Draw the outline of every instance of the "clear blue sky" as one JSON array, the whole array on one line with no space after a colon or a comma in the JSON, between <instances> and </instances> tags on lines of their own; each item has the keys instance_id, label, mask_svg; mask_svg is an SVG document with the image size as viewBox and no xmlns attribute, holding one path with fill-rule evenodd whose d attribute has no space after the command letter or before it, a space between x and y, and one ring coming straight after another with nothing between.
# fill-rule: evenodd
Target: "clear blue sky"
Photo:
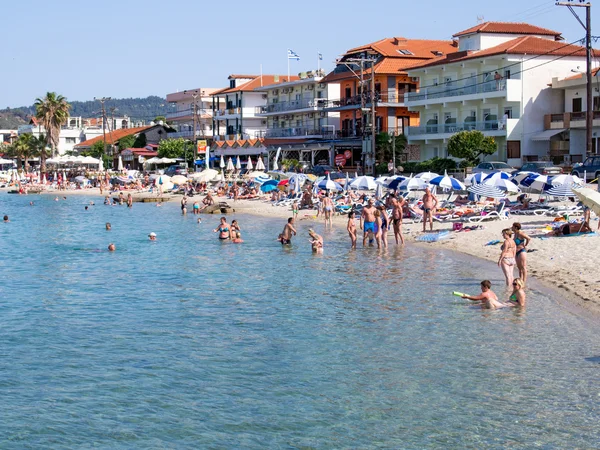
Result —
<instances>
[{"instance_id":1,"label":"clear blue sky","mask_svg":"<svg viewBox=\"0 0 600 450\"><path fill-rule=\"evenodd\" d=\"M169 0L106 0L98 2L32 0L26 1L5 1L0 11L2 19L0 34L3 50L0 71L0 108L28 105L48 91L55 91L71 100L89 100L94 97L111 96L115 98L160 95L196 87L226 87L228 74L235 73L258 74L262 63L264 73L287 73L286 51L289 47L301 56L300 62L291 61L291 73L316 69L318 50L323 54L322 68L333 69L335 58L349 48L386 37L401 36L412 38L449 39L452 34L476 24L478 15L488 20L526 22L560 31L569 42L584 37L584 30L567 8L554 6L554 0L463 0L451 2L444 0L387 0L371 1L375 11L369 15L363 6L351 6L354 2L331 0L304 0L300 2ZM592 22L600 25L600 1L593 9Z\"/></svg>"}]
</instances>

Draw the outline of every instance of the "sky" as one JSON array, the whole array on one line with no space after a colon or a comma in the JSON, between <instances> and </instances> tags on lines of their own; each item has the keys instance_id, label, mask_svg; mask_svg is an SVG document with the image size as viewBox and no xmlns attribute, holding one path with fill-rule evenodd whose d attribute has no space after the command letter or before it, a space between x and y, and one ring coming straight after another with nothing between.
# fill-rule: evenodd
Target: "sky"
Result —
<instances>
[{"instance_id":1,"label":"sky","mask_svg":"<svg viewBox=\"0 0 600 450\"><path fill-rule=\"evenodd\" d=\"M334 67L336 58L350 48L392 36L427 39L450 39L453 34L477 24L478 16L487 21L527 22L562 32L568 43L585 37L585 31L566 7L555 6L554 0L463 0L452 2L445 0L381 0L363 3L333 0L304 0L297 2L258 2L231 0L224 2L188 0L105 0L101 2L75 2L64 0L5 1L0 9L2 53L0 72L0 108L30 105L48 91L55 91L70 100L88 100L103 96L115 98L161 96L186 89L228 86L228 74L260 74L261 66L264 74L287 74L287 48L292 49L301 57L300 61L289 61L292 74L317 68L317 53L323 53L321 67L328 71ZM600 2L592 11L592 26L600 20ZM585 8L576 8L583 19ZM372 5L372 13L366 11L368 5Z\"/></svg>"}]
</instances>

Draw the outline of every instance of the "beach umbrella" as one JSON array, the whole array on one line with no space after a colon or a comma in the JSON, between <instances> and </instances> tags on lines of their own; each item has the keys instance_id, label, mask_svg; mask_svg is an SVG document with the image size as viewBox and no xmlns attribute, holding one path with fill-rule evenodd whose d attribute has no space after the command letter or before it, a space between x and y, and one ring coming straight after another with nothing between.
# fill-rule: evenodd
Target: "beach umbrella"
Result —
<instances>
[{"instance_id":1,"label":"beach umbrella","mask_svg":"<svg viewBox=\"0 0 600 450\"><path fill-rule=\"evenodd\" d=\"M267 185L264 184L260 186L260 190L265 193L267 193L277 189L277 187L278 186L269 184Z\"/></svg>"},{"instance_id":2,"label":"beach umbrella","mask_svg":"<svg viewBox=\"0 0 600 450\"><path fill-rule=\"evenodd\" d=\"M326 179L323 180L318 183L317 182L317 187L320 189L326 190L339 191L343 190L340 184L335 182L331 180L329 174L328 174Z\"/></svg>"},{"instance_id":3,"label":"beach umbrella","mask_svg":"<svg viewBox=\"0 0 600 450\"><path fill-rule=\"evenodd\" d=\"M240 170L242 169L240 157L238 156L236 159L236 164L235 166L236 170Z\"/></svg>"},{"instance_id":4,"label":"beach umbrella","mask_svg":"<svg viewBox=\"0 0 600 450\"><path fill-rule=\"evenodd\" d=\"M422 179L422 180L428 183L434 178L438 177L440 175L439 174L431 172L424 172L417 174L414 178Z\"/></svg>"},{"instance_id":5,"label":"beach umbrella","mask_svg":"<svg viewBox=\"0 0 600 450\"><path fill-rule=\"evenodd\" d=\"M490 180L503 179L507 180L511 179L511 174L507 173L508 172L498 171L500 172L496 172L488 174L484 179L484 181L486 180Z\"/></svg>"},{"instance_id":6,"label":"beach umbrella","mask_svg":"<svg viewBox=\"0 0 600 450\"><path fill-rule=\"evenodd\" d=\"M231 157L229 157L227 161L226 170L229 171L234 171L235 169L233 162Z\"/></svg>"},{"instance_id":7,"label":"beach umbrella","mask_svg":"<svg viewBox=\"0 0 600 450\"><path fill-rule=\"evenodd\" d=\"M521 181L520 185L528 187L534 190L542 191L550 184L548 175L534 174L530 175Z\"/></svg>"},{"instance_id":8,"label":"beach umbrella","mask_svg":"<svg viewBox=\"0 0 600 450\"><path fill-rule=\"evenodd\" d=\"M498 188L489 184L481 183L479 184L475 184L467 188L468 191L474 194L482 197L498 199L499 198L504 198L508 195Z\"/></svg>"},{"instance_id":9,"label":"beach umbrella","mask_svg":"<svg viewBox=\"0 0 600 450\"><path fill-rule=\"evenodd\" d=\"M249 156L248 159L246 167L248 171L252 171L254 169L253 165L252 160Z\"/></svg>"},{"instance_id":10,"label":"beach umbrella","mask_svg":"<svg viewBox=\"0 0 600 450\"><path fill-rule=\"evenodd\" d=\"M438 186L445 189L460 190L464 190L465 186L463 183L456 179L447 175L446 171L443 176L439 176L434 178L430 180L430 184Z\"/></svg>"},{"instance_id":11,"label":"beach umbrella","mask_svg":"<svg viewBox=\"0 0 600 450\"><path fill-rule=\"evenodd\" d=\"M470 186L470 185L482 183L484 179L489 175L484 173L479 172L479 173L472 174L466 177L464 183L465 185Z\"/></svg>"},{"instance_id":12,"label":"beach umbrella","mask_svg":"<svg viewBox=\"0 0 600 450\"><path fill-rule=\"evenodd\" d=\"M387 185L387 180L392 177L385 176L381 176L377 178L376 177L375 182L377 183L384 184L382 185Z\"/></svg>"},{"instance_id":13,"label":"beach umbrella","mask_svg":"<svg viewBox=\"0 0 600 450\"><path fill-rule=\"evenodd\" d=\"M347 171L345 175L345 180L344 187L346 191L347 192L349 188L350 181L349 177L349 173Z\"/></svg>"},{"instance_id":14,"label":"beach umbrella","mask_svg":"<svg viewBox=\"0 0 600 450\"><path fill-rule=\"evenodd\" d=\"M350 188L360 190L376 190L377 184L372 176L361 176L356 178L350 182Z\"/></svg>"},{"instance_id":15,"label":"beach umbrella","mask_svg":"<svg viewBox=\"0 0 600 450\"><path fill-rule=\"evenodd\" d=\"M520 188L514 183L508 179L497 178L493 179L486 180L482 183L485 185L493 186L503 191L508 192L516 193L520 192Z\"/></svg>"},{"instance_id":16,"label":"beach umbrella","mask_svg":"<svg viewBox=\"0 0 600 450\"><path fill-rule=\"evenodd\" d=\"M121 155L119 155L118 160L118 164L117 169L118 171L122 171L123 169L123 163Z\"/></svg>"},{"instance_id":17,"label":"beach umbrella","mask_svg":"<svg viewBox=\"0 0 600 450\"><path fill-rule=\"evenodd\" d=\"M553 185L548 189L544 189L543 193L549 195L557 197L573 197L576 195L572 189L573 185L567 184L556 184L558 185Z\"/></svg>"},{"instance_id":18,"label":"beach umbrella","mask_svg":"<svg viewBox=\"0 0 600 450\"><path fill-rule=\"evenodd\" d=\"M521 185L522 181L529 177L531 175L535 175L538 173L534 172L527 171L524 171L520 172L515 175L513 175L512 180L515 184Z\"/></svg>"},{"instance_id":19,"label":"beach umbrella","mask_svg":"<svg viewBox=\"0 0 600 450\"><path fill-rule=\"evenodd\" d=\"M289 179L284 179L286 180L282 180L277 183L277 186L286 186L291 183L289 183Z\"/></svg>"},{"instance_id":20,"label":"beach umbrella","mask_svg":"<svg viewBox=\"0 0 600 450\"><path fill-rule=\"evenodd\" d=\"M192 174L191 176L195 181L200 182L208 182L212 180L218 175L218 171L214 169L206 169L202 171Z\"/></svg>"},{"instance_id":21,"label":"beach umbrella","mask_svg":"<svg viewBox=\"0 0 600 450\"><path fill-rule=\"evenodd\" d=\"M381 183L377 183L377 186L375 190L375 197L378 199L382 199L384 194L383 193L383 184Z\"/></svg>"},{"instance_id":22,"label":"beach umbrella","mask_svg":"<svg viewBox=\"0 0 600 450\"><path fill-rule=\"evenodd\" d=\"M42 184L47 184L46 173L44 173L43 176L42 180Z\"/></svg>"},{"instance_id":23,"label":"beach umbrella","mask_svg":"<svg viewBox=\"0 0 600 450\"><path fill-rule=\"evenodd\" d=\"M303 174L292 174L289 179L290 186L294 185L294 190L299 191L299 189L303 186L307 179L307 176Z\"/></svg>"},{"instance_id":24,"label":"beach umbrella","mask_svg":"<svg viewBox=\"0 0 600 450\"><path fill-rule=\"evenodd\" d=\"M578 185L582 186L585 184L582 179L575 175L565 174L554 176L549 180L552 185Z\"/></svg>"},{"instance_id":25,"label":"beach umbrella","mask_svg":"<svg viewBox=\"0 0 600 450\"><path fill-rule=\"evenodd\" d=\"M428 183L420 178L411 177L413 178L408 178L401 182L398 186L398 190L405 190L409 191L414 190L423 190L428 187Z\"/></svg>"},{"instance_id":26,"label":"beach umbrella","mask_svg":"<svg viewBox=\"0 0 600 450\"><path fill-rule=\"evenodd\" d=\"M99 160L98 171L100 172L104 171L103 158L99 158Z\"/></svg>"},{"instance_id":27,"label":"beach umbrella","mask_svg":"<svg viewBox=\"0 0 600 450\"><path fill-rule=\"evenodd\" d=\"M387 185L388 189L393 190L397 190L401 182L405 181L408 177L400 176L395 176L397 177L392 177L388 178L387 183Z\"/></svg>"},{"instance_id":28,"label":"beach umbrella","mask_svg":"<svg viewBox=\"0 0 600 450\"><path fill-rule=\"evenodd\" d=\"M256 169L258 171L264 171L266 168L263 161L263 158L259 156L257 160Z\"/></svg>"},{"instance_id":29,"label":"beach umbrella","mask_svg":"<svg viewBox=\"0 0 600 450\"><path fill-rule=\"evenodd\" d=\"M223 155L222 154L220 158L220 162L219 166L221 169L225 168L226 165L224 160Z\"/></svg>"},{"instance_id":30,"label":"beach umbrella","mask_svg":"<svg viewBox=\"0 0 600 450\"><path fill-rule=\"evenodd\" d=\"M256 181L261 183L263 186L266 185L278 186L279 181L273 179L267 178L269 179L261 179L260 177L256 177L261 181Z\"/></svg>"},{"instance_id":31,"label":"beach umbrella","mask_svg":"<svg viewBox=\"0 0 600 450\"><path fill-rule=\"evenodd\" d=\"M276 158L273 162L273 166L272 170L274 171L278 171L279 169Z\"/></svg>"},{"instance_id":32,"label":"beach umbrella","mask_svg":"<svg viewBox=\"0 0 600 450\"><path fill-rule=\"evenodd\" d=\"M593 211L600 217L600 192L593 190L589 188L579 188L573 190L574 194L576 195L583 205L589 207Z\"/></svg>"},{"instance_id":33,"label":"beach umbrella","mask_svg":"<svg viewBox=\"0 0 600 450\"><path fill-rule=\"evenodd\" d=\"M181 175L176 175L171 178L171 182L174 184L179 185L183 185L187 183L187 179L185 176Z\"/></svg>"},{"instance_id":34,"label":"beach umbrella","mask_svg":"<svg viewBox=\"0 0 600 450\"><path fill-rule=\"evenodd\" d=\"M74 181L79 184L85 184L90 181L89 180L83 176L78 176L74 178Z\"/></svg>"}]
</instances>

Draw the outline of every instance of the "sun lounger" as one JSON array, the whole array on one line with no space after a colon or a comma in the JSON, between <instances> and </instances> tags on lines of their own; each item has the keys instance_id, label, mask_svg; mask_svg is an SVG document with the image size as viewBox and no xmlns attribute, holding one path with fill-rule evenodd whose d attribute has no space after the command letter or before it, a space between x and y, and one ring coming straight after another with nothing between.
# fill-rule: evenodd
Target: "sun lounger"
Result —
<instances>
[{"instance_id":1,"label":"sun lounger","mask_svg":"<svg viewBox=\"0 0 600 450\"><path fill-rule=\"evenodd\" d=\"M500 203L496 210L492 211L482 211L479 216L469 218L469 222L477 223L488 220L492 220L496 219L503 220L508 220L508 212L505 208L505 203Z\"/></svg>"}]
</instances>

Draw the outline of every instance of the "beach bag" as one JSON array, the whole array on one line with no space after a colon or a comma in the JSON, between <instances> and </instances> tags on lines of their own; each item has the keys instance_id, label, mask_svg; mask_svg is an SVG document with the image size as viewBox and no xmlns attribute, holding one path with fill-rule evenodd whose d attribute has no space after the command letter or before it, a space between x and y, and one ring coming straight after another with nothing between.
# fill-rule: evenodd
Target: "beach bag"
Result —
<instances>
[{"instance_id":1,"label":"beach bag","mask_svg":"<svg viewBox=\"0 0 600 450\"><path fill-rule=\"evenodd\" d=\"M461 231L463 228L463 223L461 222L456 222L454 223L453 224L453 231Z\"/></svg>"}]
</instances>

